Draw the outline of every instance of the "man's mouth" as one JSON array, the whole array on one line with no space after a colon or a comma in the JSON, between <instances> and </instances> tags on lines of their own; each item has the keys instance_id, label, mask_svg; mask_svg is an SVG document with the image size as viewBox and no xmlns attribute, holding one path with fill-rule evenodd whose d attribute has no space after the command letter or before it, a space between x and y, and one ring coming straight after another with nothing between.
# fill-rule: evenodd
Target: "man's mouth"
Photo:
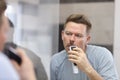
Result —
<instances>
[{"instance_id":1,"label":"man's mouth","mask_svg":"<svg viewBox=\"0 0 120 80\"><path fill-rule=\"evenodd\" d=\"M69 51L69 47L72 46L76 46L72 44L69 44L66 46Z\"/></svg>"},{"instance_id":2,"label":"man's mouth","mask_svg":"<svg viewBox=\"0 0 120 80\"><path fill-rule=\"evenodd\" d=\"M74 46L76 45L73 44L68 44L67 47Z\"/></svg>"}]
</instances>

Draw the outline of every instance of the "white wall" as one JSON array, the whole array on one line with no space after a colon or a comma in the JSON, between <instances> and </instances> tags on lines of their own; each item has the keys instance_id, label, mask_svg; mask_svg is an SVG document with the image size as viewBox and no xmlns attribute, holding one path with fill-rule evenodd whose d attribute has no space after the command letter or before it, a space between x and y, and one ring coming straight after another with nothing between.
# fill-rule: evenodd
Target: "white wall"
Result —
<instances>
[{"instance_id":1,"label":"white wall","mask_svg":"<svg viewBox=\"0 0 120 80\"><path fill-rule=\"evenodd\" d=\"M7 3L16 3L20 0L6 0Z\"/></svg>"},{"instance_id":2,"label":"white wall","mask_svg":"<svg viewBox=\"0 0 120 80\"><path fill-rule=\"evenodd\" d=\"M34 12L35 9L30 9L28 14L28 8L30 7L26 6L24 6L21 8L25 10L24 11L21 17L21 21L22 29L24 33L22 33L22 38L21 42L22 46L26 47L35 52L35 54L37 54L40 58L41 56L42 61L48 75L48 78L50 78L50 71L49 71L51 56L53 52L57 52L58 42L58 35L59 34L55 33L57 35L53 36L54 31L56 32L58 30L59 16L59 4L41 4L37 5L34 6L37 6L37 10L38 11ZM53 41L53 40L57 41L56 43L54 42ZM28 4L23 4L26 5ZM53 27L58 27L56 28ZM30 15L31 14L33 15ZM55 25L56 24L58 25Z\"/></svg>"},{"instance_id":3,"label":"white wall","mask_svg":"<svg viewBox=\"0 0 120 80\"><path fill-rule=\"evenodd\" d=\"M118 70L117 70L120 77L120 0L115 0L115 22L114 35L114 56L117 67Z\"/></svg>"},{"instance_id":4,"label":"white wall","mask_svg":"<svg viewBox=\"0 0 120 80\"><path fill-rule=\"evenodd\" d=\"M33 4L39 4L40 0L18 0L20 1Z\"/></svg>"}]
</instances>

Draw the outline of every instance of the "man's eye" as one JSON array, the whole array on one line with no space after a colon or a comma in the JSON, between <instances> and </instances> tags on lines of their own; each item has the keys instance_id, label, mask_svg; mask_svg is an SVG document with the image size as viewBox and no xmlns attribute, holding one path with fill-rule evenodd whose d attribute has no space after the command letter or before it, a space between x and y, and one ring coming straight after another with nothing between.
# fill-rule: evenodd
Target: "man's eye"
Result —
<instances>
[{"instance_id":1,"label":"man's eye","mask_svg":"<svg viewBox=\"0 0 120 80\"><path fill-rule=\"evenodd\" d=\"M69 32L65 32L66 35L71 35L73 34Z\"/></svg>"},{"instance_id":2,"label":"man's eye","mask_svg":"<svg viewBox=\"0 0 120 80\"><path fill-rule=\"evenodd\" d=\"M79 34L74 35L79 38L83 37L83 35Z\"/></svg>"}]
</instances>

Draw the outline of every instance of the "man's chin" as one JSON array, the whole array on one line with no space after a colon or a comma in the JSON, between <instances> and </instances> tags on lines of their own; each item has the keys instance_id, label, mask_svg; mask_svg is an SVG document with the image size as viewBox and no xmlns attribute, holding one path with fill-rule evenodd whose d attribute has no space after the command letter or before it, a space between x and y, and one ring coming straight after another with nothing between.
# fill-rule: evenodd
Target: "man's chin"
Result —
<instances>
[{"instance_id":1,"label":"man's chin","mask_svg":"<svg viewBox=\"0 0 120 80\"><path fill-rule=\"evenodd\" d=\"M3 51L3 47L0 47L0 52Z\"/></svg>"},{"instance_id":2,"label":"man's chin","mask_svg":"<svg viewBox=\"0 0 120 80\"><path fill-rule=\"evenodd\" d=\"M67 53L69 51L69 47L67 47L65 49Z\"/></svg>"}]
</instances>

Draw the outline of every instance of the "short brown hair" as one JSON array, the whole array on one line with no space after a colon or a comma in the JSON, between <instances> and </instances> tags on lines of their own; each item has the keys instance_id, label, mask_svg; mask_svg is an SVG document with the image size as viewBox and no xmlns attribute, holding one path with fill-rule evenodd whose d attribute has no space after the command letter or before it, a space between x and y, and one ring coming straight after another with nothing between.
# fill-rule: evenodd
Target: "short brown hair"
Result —
<instances>
[{"instance_id":1,"label":"short brown hair","mask_svg":"<svg viewBox=\"0 0 120 80\"><path fill-rule=\"evenodd\" d=\"M2 16L7 7L5 0L0 0L0 26L2 22Z\"/></svg>"},{"instance_id":2,"label":"short brown hair","mask_svg":"<svg viewBox=\"0 0 120 80\"><path fill-rule=\"evenodd\" d=\"M86 16L82 14L73 14L69 16L66 20L66 21L64 25L64 30L65 28L67 23L70 22L80 23L86 25L87 27L87 33L89 33L92 26L91 22L90 22Z\"/></svg>"}]
</instances>

